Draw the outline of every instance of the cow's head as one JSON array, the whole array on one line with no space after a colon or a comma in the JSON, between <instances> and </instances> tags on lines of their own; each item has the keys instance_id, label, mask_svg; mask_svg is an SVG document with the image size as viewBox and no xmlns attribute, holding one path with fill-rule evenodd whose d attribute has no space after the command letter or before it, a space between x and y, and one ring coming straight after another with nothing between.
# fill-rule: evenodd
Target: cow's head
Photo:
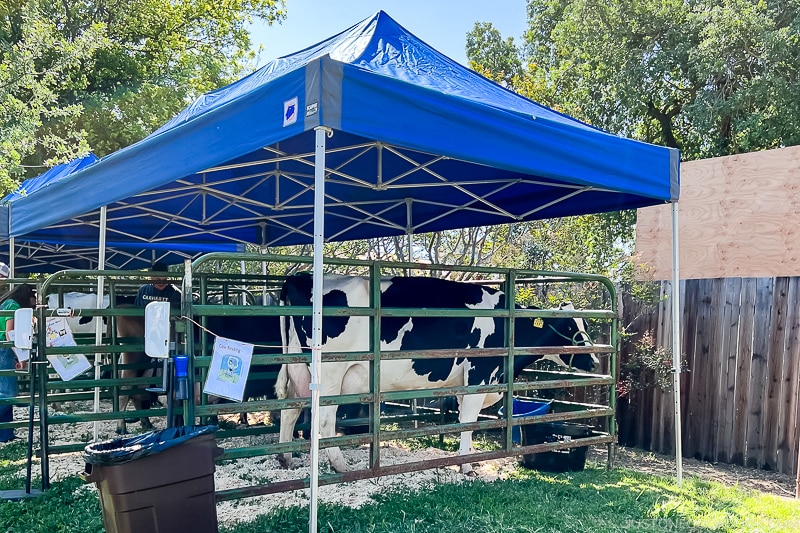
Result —
<instances>
[{"instance_id":1,"label":"cow's head","mask_svg":"<svg viewBox=\"0 0 800 533\"><path fill-rule=\"evenodd\" d=\"M564 319L567 323L566 328L573 333L567 336L571 339L573 345L584 346L593 346L592 341L586 330L584 320L578 317ZM595 353L583 353L572 355L563 355L559 358L567 366L591 372L599 365L599 360ZM575 310L574 305L570 302L565 302L559 305L559 309L563 309ZM572 329L574 322L574 330Z\"/></svg>"},{"instance_id":2,"label":"cow's head","mask_svg":"<svg viewBox=\"0 0 800 533\"><path fill-rule=\"evenodd\" d=\"M556 317L552 318L533 318L530 327L517 328L517 345L542 346L591 346L592 342L586 330L583 319L579 317ZM552 354L541 357L551 361L560 366L591 372L600 364L596 354L586 352L575 354ZM575 309L570 301L560 304L559 309Z\"/></svg>"}]
</instances>

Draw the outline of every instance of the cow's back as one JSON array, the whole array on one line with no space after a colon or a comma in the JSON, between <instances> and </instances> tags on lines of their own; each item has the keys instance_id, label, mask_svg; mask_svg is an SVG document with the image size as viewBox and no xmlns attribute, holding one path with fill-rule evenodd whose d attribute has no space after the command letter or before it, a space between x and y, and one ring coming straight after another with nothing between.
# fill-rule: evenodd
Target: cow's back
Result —
<instances>
[{"instance_id":1,"label":"cow's back","mask_svg":"<svg viewBox=\"0 0 800 533\"><path fill-rule=\"evenodd\" d=\"M460 349L486 347L488 338L500 331L496 320L490 317L464 317L419 316L413 317L384 317L381 322L381 333L382 349L387 350ZM495 309L502 301L503 293L495 289L479 285L427 277L393 277L382 284L381 304L383 308L436 309ZM495 344L502 341L502 335L498 335Z\"/></svg>"}]
</instances>

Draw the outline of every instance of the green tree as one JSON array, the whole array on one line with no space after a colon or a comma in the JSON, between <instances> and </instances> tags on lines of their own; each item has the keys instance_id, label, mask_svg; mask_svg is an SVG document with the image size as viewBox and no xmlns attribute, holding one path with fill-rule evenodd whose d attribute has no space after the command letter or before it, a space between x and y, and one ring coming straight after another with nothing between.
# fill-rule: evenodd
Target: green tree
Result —
<instances>
[{"instance_id":1,"label":"green tree","mask_svg":"<svg viewBox=\"0 0 800 533\"><path fill-rule=\"evenodd\" d=\"M197 95L225 84L240 76L254 59L247 25L257 16L271 23L282 20L284 0L74 0L70 2L47 2L43 0L11 0L0 6L0 89L2 145L0 153L0 178L7 190L10 183L92 149L101 156L138 141L173 116Z\"/></svg>"},{"instance_id":2,"label":"green tree","mask_svg":"<svg viewBox=\"0 0 800 533\"><path fill-rule=\"evenodd\" d=\"M52 22L42 17L22 3L8 2L0 6L0 112L0 191L4 194L14 187L17 179L24 174L23 160L37 149L46 149L54 160L61 160L73 155L84 155L88 150L84 132L75 129L59 137L41 133L43 122L76 119L82 110L79 105L59 103L59 98L62 82L69 72L79 68L104 42L104 28L101 24L88 26L83 34L70 40L63 37Z\"/></svg>"},{"instance_id":3,"label":"green tree","mask_svg":"<svg viewBox=\"0 0 800 533\"><path fill-rule=\"evenodd\" d=\"M800 72L797 59L800 55L800 3L796 0L783 1L745 0L617 0L609 3L595 0L529 0L528 5L529 28L525 36L529 96L540 97L573 115L611 132L680 149L684 161L797 144L800 140L800 131L796 126L800 117Z\"/></svg>"},{"instance_id":4,"label":"green tree","mask_svg":"<svg viewBox=\"0 0 800 533\"><path fill-rule=\"evenodd\" d=\"M472 69L508 87L513 89L515 80L519 78L523 71L519 51L514 42L514 37L503 39L499 31L490 23L476 22L472 31L467 34L466 51Z\"/></svg>"}]
</instances>

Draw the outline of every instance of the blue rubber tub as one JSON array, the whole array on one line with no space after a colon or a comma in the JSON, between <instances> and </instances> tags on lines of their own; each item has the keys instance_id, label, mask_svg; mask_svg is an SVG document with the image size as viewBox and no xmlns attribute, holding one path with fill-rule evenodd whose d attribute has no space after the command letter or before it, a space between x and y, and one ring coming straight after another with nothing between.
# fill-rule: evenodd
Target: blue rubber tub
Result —
<instances>
[{"instance_id":1,"label":"blue rubber tub","mask_svg":"<svg viewBox=\"0 0 800 533\"><path fill-rule=\"evenodd\" d=\"M512 416L515 418L544 415L548 413L550 409L552 400L544 400L521 397L516 397L512 399ZM512 442L517 443L521 443L521 428L515 425L512 429ZM501 407L498 412L499 416L504 416L504 409Z\"/></svg>"}]
</instances>

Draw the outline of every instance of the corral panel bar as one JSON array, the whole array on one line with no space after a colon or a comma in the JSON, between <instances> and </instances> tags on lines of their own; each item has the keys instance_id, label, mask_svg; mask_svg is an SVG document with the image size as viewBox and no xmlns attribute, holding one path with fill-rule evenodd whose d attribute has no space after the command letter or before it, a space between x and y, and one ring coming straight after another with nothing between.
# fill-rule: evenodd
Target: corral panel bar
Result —
<instances>
[{"instance_id":1,"label":"corral panel bar","mask_svg":"<svg viewBox=\"0 0 800 533\"><path fill-rule=\"evenodd\" d=\"M371 337L372 361L370 361L370 390L373 399L370 405L370 428L373 438L370 444L370 453L369 464L371 468L380 468L380 444L381 438L380 417L382 400L379 394L374 394L380 391L381 345L381 320L382 316L381 297L381 270L380 263L376 261L370 269L370 303L375 315L371 318Z\"/></svg>"}]
</instances>

